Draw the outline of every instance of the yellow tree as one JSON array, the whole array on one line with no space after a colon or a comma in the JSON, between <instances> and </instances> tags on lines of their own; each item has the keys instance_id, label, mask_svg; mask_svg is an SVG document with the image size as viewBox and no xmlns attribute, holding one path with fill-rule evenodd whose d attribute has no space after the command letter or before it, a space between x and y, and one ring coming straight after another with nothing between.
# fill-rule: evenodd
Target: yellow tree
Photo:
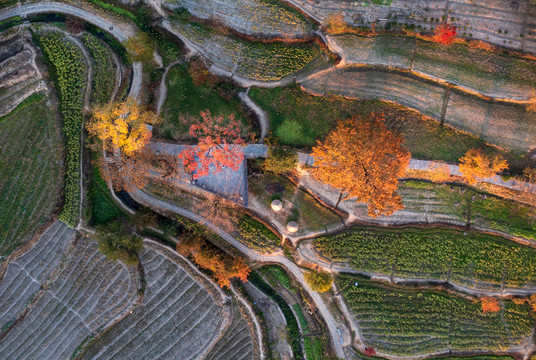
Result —
<instances>
[{"instance_id":1,"label":"yellow tree","mask_svg":"<svg viewBox=\"0 0 536 360\"><path fill-rule=\"evenodd\" d=\"M473 184L477 181L476 177L483 178L493 177L499 172L508 168L508 163L500 154L493 156L486 155L479 149L469 149L466 153L460 160L459 169L469 184Z\"/></svg>"},{"instance_id":2,"label":"yellow tree","mask_svg":"<svg viewBox=\"0 0 536 360\"><path fill-rule=\"evenodd\" d=\"M154 112L143 110L135 99L130 98L123 102L109 104L95 108L91 119L88 123L86 127L89 133L97 137L107 145L113 148L119 148L126 156L130 156L144 147L149 141L151 137L151 133L146 124L154 124L160 121Z\"/></svg>"},{"instance_id":3,"label":"yellow tree","mask_svg":"<svg viewBox=\"0 0 536 360\"><path fill-rule=\"evenodd\" d=\"M341 34L346 32L350 29L348 24L344 19L344 18L343 14L339 13L332 13L326 18L325 23L325 28L328 33L333 35L337 34Z\"/></svg>"},{"instance_id":4,"label":"yellow tree","mask_svg":"<svg viewBox=\"0 0 536 360\"><path fill-rule=\"evenodd\" d=\"M139 61L146 62L152 61L154 52L154 47L153 43L149 38L147 34L140 32L136 36L128 38L123 44L127 50L131 60L135 61Z\"/></svg>"},{"instance_id":5,"label":"yellow tree","mask_svg":"<svg viewBox=\"0 0 536 360\"><path fill-rule=\"evenodd\" d=\"M380 215L389 215L403 207L401 197L397 194L398 182L399 177L403 176L409 163L410 157L409 151L402 146L403 138L399 135L389 131L384 122L383 115L372 114L365 118L357 118L341 121L335 130L331 132L323 142L317 142L317 146L313 147L314 165L311 171L314 178L341 191L340 201L344 196L355 197L360 201L368 204L368 214L373 217Z\"/></svg>"}]
</instances>

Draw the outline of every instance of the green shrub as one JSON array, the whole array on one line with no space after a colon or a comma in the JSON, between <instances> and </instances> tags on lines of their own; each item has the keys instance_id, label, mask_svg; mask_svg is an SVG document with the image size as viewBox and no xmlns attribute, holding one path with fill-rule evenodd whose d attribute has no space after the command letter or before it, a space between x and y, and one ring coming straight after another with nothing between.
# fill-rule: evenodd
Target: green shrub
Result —
<instances>
[{"instance_id":1,"label":"green shrub","mask_svg":"<svg viewBox=\"0 0 536 360\"><path fill-rule=\"evenodd\" d=\"M117 221L104 225L98 226L96 235L99 250L109 259L113 261L119 260L130 266L137 266L139 263L139 258L138 254L143 248L143 242L142 238L129 232L125 225Z\"/></svg>"}]
</instances>

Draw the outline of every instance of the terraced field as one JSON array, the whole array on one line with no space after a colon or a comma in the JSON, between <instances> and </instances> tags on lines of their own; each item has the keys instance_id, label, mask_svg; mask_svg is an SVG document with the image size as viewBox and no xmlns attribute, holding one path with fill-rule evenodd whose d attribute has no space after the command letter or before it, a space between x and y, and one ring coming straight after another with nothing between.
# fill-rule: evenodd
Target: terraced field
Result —
<instances>
[{"instance_id":1,"label":"terraced field","mask_svg":"<svg viewBox=\"0 0 536 360\"><path fill-rule=\"evenodd\" d=\"M477 0L424 0L417 3L413 0L371 0L357 1L319 0L315 1L287 0L292 4L300 8L308 14L321 22L325 22L328 17L333 14L344 14L344 20L353 25L369 27L371 23L376 22L379 27L384 27L388 29L401 30L403 25L411 29L432 33L438 24L446 21L458 27L458 33L460 37L485 41L500 46L532 53L536 53L536 9L527 1ZM384 18L388 21L378 21Z\"/></svg>"},{"instance_id":2,"label":"terraced field","mask_svg":"<svg viewBox=\"0 0 536 360\"><path fill-rule=\"evenodd\" d=\"M233 315L231 324L221 339L216 344L212 350L207 356L206 360L223 360L232 359L241 360L256 359L255 355L254 342L252 335L252 330L238 307L235 305L231 307Z\"/></svg>"},{"instance_id":3,"label":"terraced field","mask_svg":"<svg viewBox=\"0 0 536 360\"><path fill-rule=\"evenodd\" d=\"M34 93L47 90L45 84L35 62L36 50L32 43L30 34L27 30L20 27L16 27L9 30L5 31L0 34L0 117L7 114L28 97Z\"/></svg>"},{"instance_id":4,"label":"terraced field","mask_svg":"<svg viewBox=\"0 0 536 360\"><path fill-rule=\"evenodd\" d=\"M324 55L316 44L305 44L287 45L277 42L271 43L249 42L233 36L225 36L212 32L198 24L175 22L169 23L172 30L192 43L198 48L202 50L203 55L207 57L209 61L220 68L233 74L248 79L262 81L276 81L296 73L302 70L316 59L322 60Z\"/></svg>"},{"instance_id":5,"label":"terraced field","mask_svg":"<svg viewBox=\"0 0 536 360\"><path fill-rule=\"evenodd\" d=\"M447 81L451 83L494 98L504 98L525 101L531 98L531 91L536 85L536 65L534 61L504 55L480 49L471 48L463 44L455 44L448 46L408 37L386 35L373 37L365 37L351 34L328 37L333 49L338 52L346 63L390 66L401 69L411 70L416 73L442 81Z\"/></svg>"},{"instance_id":6,"label":"terraced field","mask_svg":"<svg viewBox=\"0 0 536 360\"><path fill-rule=\"evenodd\" d=\"M45 282L50 274L59 264L61 260L66 254L76 235L74 231L61 222L57 221L45 231L36 244L28 251L13 261L10 262L2 281L0 283L0 329L4 329L17 318L20 313L27 305Z\"/></svg>"},{"instance_id":7,"label":"terraced field","mask_svg":"<svg viewBox=\"0 0 536 360\"><path fill-rule=\"evenodd\" d=\"M456 128L467 131L484 140L511 150L522 151L527 151L536 145L536 122L532 119L533 115L525 111L525 106L489 102L473 96L452 91L447 99L446 88L402 73L351 68L336 68L311 77L300 83L305 90L317 94L331 93L355 98L368 99L377 99L394 102L419 111L437 120L441 120L445 108L444 122Z\"/></svg>"},{"instance_id":8,"label":"terraced field","mask_svg":"<svg viewBox=\"0 0 536 360\"><path fill-rule=\"evenodd\" d=\"M84 340L126 313L136 300L138 283L135 269L127 269L123 264L109 261L98 251L96 241L83 237L77 241L75 246L71 249L68 256L42 285L45 290L32 305L26 315L4 335L0 344L0 351L3 359L68 359ZM45 263L44 269L49 269L60 260L58 254L50 263L46 251L54 251L54 247L47 246L36 254L37 261L32 257L25 257L24 266ZM63 230L59 242L66 245L65 237L72 236L72 232ZM12 303L24 303L25 294L22 299L11 298Z\"/></svg>"},{"instance_id":9,"label":"terraced field","mask_svg":"<svg viewBox=\"0 0 536 360\"><path fill-rule=\"evenodd\" d=\"M83 43L86 46L93 61L93 66L94 70L93 81L91 88L91 103L94 105L101 105L107 103L110 99L114 90L116 72L120 70L113 59L113 54L109 47L101 40L86 33L83 37Z\"/></svg>"},{"instance_id":10,"label":"terraced field","mask_svg":"<svg viewBox=\"0 0 536 360\"><path fill-rule=\"evenodd\" d=\"M509 349L522 347L532 334L534 322L527 305L517 305L510 301L501 301L501 311L494 313L483 313L479 303L437 291L420 291L377 285L355 277L346 276L338 278L339 288L346 288L343 292L345 299L356 318L366 344L376 350L394 355L416 356L433 352L450 351L474 351L479 352L502 351ZM357 287L353 285L356 280L360 283Z\"/></svg>"},{"instance_id":11,"label":"terraced field","mask_svg":"<svg viewBox=\"0 0 536 360\"><path fill-rule=\"evenodd\" d=\"M46 224L51 220L52 213L56 212L62 183L62 154L63 150L58 121L52 108L47 105L47 98L40 94L34 94L7 116L0 117L0 175L0 200L3 204L0 208L0 259L28 240Z\"/></svg>"},{"instance_id":12,"label":"terraced field","mask_svg":"<svg viewBox=\"0 0 536 360\"><path fill-rule=\"evenodd\" d=\"M218 289L195 272L172 251L152 242L144 242L145 249L139 255L144 268L147 285L143 303L138 306L129 314L89 345L85 352L81 354L81 359L142 359L173 358L190 359L203 356L217 339L226 320L228 309L223 306L223 298Z\"/></svg>"},{"instance_id":13,"label":"terraced field","mask_svg":"<svg viewBox=\"0 0 536 360\"><path fill-rule=\"evenodd\" d=\"M176 9L181 7L186 9L195 16L202 19L211 19L215 18L238 32L250 35L268 37L299 38L312 35L312 27L310 22L298 12L287 6L283 2L270 0L172 0L165 3L165 7L172 9Z\"/></svg>"},{"instance_id":14,"label":"terraced field","mask_svg":"<svg viewBox=\"0 0 536 360\"><path fill-rule=\"evenodd\" d=\"M333 235L320 237L314 240L315 249L325 256L337 261L349 261L354 269L368 273L401 279L416 279L445 281L466 287L477 289L492 289L499 290L529 287L534 289L536 284L536 250L498 237L472 232L465 232L436 229L423 230L408 228L397 230L370 228L354 228L348 231Z\"/></svg>"}]
</instances>

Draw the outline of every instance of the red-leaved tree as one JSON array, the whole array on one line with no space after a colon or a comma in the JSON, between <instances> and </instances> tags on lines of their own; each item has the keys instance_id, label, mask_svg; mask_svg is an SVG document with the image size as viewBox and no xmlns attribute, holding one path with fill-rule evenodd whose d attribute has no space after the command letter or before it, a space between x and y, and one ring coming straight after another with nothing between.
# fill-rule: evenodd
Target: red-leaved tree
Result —
<instances>
[{"instance_id":1,"label":"red-leaved tree","mask_svg":"<svg viewBox=\"0 0 536 360\"><path fill-rule=\"evenodd\" d=\"M435 34L433 38L434 41L445 45L449 45L453 43L455 38L457 34L457 30L456 26L452 26L446 23L444 23L440 25L435 29Z\"/></svg>"},{"instance_id":2,"label":"red-leaved tree","mask_svg":"<svg viewBox=\"0 0 536 360\"><path fill-rule=\"evenodd\" d=\"M188 172L193 173L193 178L196 179L208 175L212 169L213 174L222 171L224 167L228 167L234 170L238 170L240 164L245 157L241 148L246 142L240 138L240 126L232 114L226 119L222 116L212 116L208 110L201 112L202 121L190 127L190 135L198 140L198 145L194 147L189 147L180 153L179 157L182 161L185 168Z\"/></svg>"},{"instance_id":3,"label":"red-leaved tree","mask_svg":"<svg viewBox=\"0 0 536 360\"><path fill-rule=\"evenodd\" d=\"M376 355L376 352L374 348L372 347L366 347L365 350L365 354L368 356L372 356Z\"/></svg>"}]
</instances>

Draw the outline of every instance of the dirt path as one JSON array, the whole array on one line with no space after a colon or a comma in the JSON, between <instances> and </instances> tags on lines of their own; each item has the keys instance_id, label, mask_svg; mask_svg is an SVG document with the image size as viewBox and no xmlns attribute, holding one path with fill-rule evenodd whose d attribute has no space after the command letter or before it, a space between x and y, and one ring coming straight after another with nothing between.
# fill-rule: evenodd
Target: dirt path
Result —
<instances>
[{"instance_id":1,"label":"dirt path","mask_svg":"<svg viewBox=\"0 0 536 360\"><path fill-rule=\"evenodd\" d=\"M169 64L166 68L161 81L160 84L158 95L157 108L157 114L160 115L161 111L161 109L164 103L167 96L167 92L166 77L168 73L169 70L174 66L178 64L183 63L184 62L180 60L176 60Z\"/></svg>"},{"instance_id":2,"label":"dirt path","mask_svg":"<svg viewBox=\"0 0 536 360\"><path fill-rule=\"evenodd\" d=\"M240 92L239 97L242 101L250 110L254 112L259 122L261 133L260 137L259 142L262 143L267 135L269 130L269 119L267 113L262 109L255 103L253 101L248 95L249 87L246 92Z\"/></svg>"},{"instance_id":3,"label":"dirt path","mask_svg":"<svg viewBox=\"0 0 536 360\"><path fill-rule=\"evenodd\" d=\"M130 194L135 201L161 211L176 213L189 218L200 224L208 227L224 240L244 254L250 259L260 262L276 263L282 266L298 280L303 288L307 291L327 324L331 339L337 355L341 358L345 358L344 347L351 345L351 336L344 337L342 345L339 335L339 327L346 327L345 324L336 322L318 293L311 290L304 278L303 274L297 265L284 256L281 252L270 254L259 254L246 246L210 221L195 213L155 198L139 190ZM345 333L350 333L346 330Z\"/></svg>"}]
</instances>

